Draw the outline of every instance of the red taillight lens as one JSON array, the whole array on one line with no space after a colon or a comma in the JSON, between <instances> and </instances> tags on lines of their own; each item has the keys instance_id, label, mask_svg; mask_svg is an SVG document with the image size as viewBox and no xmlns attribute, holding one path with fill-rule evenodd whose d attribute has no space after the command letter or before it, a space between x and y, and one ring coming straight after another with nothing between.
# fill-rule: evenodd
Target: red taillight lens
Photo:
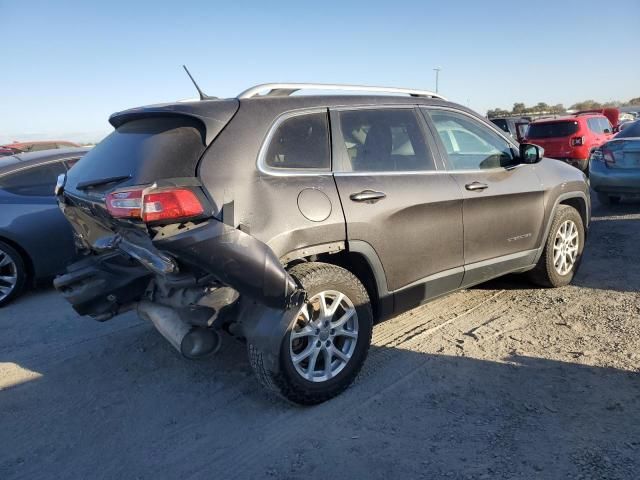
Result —
<instances>
[{"instance_id":1,"label":"red taillight lens","mask_svg":"<svg viewBox=\"0 0 640 480\"><path fill-rule=\"evenodd\" d=\"M575 137L571 138L571 146L583 146L584 144L585 139L582 135L581 137Z\"/></svg>"},{"instance_id":2,"label":"red taillight lens","mask_svg":"<svg viewBox=\"0 0 640 480\"><path fill-rule=\"evenodd\" d=\"M610 150L602 148L602 155L603 159L606 164L616 164L614 152Z\"/></svg>"},{"instance_id":3,"label":"red taillight lens","mask_svg":"<svg viewBox=\"0 0 640 480\"><path fill-rule=\"evenodd\" d=\"M105 199L106 207L111 216L115 218L141 218L141 213L142 199L144 188L138 187L120 190L108 194Z\"/></svg>"},{"instance_id":4,"label":"red taillight lens","mask_svg":"<svg viewBox=\"0 0 640 480\"><path fill-rule=\"evenodd\" d=\"M194 192L188 188L174 187L161 188L147 187L135 187L127 189L119 190L106 195L106 207L111 216L115 218L134 218L141 219L145 222L153 222L169 220L181 220L195 217L204 213L204 207Z\"/></svg>"},{"instance_id":5,"label":"red taillight lens","mask_svg":"<svg viewBox=\"0 0 640 480\"><path fill-rule=\"evenodd\" d=\"M202 214L204 210L202 205L194 192L188 189L172 188L167 189L159 189L146 192L143 196L143 200L142 219L146 222L191 218Z\"/></svg>"}]
</instances>

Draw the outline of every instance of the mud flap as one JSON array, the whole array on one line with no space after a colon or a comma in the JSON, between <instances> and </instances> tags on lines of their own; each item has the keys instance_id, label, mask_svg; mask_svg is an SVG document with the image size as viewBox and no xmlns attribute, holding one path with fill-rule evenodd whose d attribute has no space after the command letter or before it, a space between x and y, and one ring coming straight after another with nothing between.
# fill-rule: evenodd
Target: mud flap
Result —
<instances>
[{"instance_id":1,"label":"mud flap","mask_svg":"<svg viewBox=\"0 0 640 480\"><path fill-rule=\"evenodd\" d=\"M235 289L242 295L250 298L273 310L281 312L289 308L299 290L297 284L280 263L276 255L267 245L248 234L215 220L171 231L166 229L160 231L152 241L157 249L168 252L180 260L206 271L222 283Z\"/></svg>"},{"instance_id":2,"label":"mud flap","mask_svg":"<svg viewBox=\"0 0 640 480\"><path fill-rule=\"evenodd\" d=\"M263 367L274 373L278 373L280 369L279 357L281 345L289 327L295 319L305 299L304 295L298 295L294 303L286 310L270 308L252 301L244 301L241 305L238 318L244 336L249 344L260 352L262 357Z\"/></svg>"}]
</instances>

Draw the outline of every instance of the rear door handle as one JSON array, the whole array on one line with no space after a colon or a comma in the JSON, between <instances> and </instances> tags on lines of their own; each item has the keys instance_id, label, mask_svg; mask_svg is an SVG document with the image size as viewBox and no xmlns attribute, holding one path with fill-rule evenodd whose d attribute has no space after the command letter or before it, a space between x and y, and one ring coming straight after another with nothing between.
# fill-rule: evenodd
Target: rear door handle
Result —
<instances>
[{"instance_id":1,"label":"rear door handle","mask_svg":"<svg viewBox=\"0 0 640 480\"><path fill-rule=\"evenodd\" d=\"M383 192L371 190L365 190L360 192L351 194L350 197L351 200L357 202L361 202L374 203L382 199L386 198L386 194Z\"/></svg>"},{"instance_id":2,"label":"rear door handle","mask_svg":"<svg viewBox=\"0 0 640 480\"><path fill-rule=\"evenodd\" d=\"M484 190L488 188L488 185L476 181L465 185L465 188L470 191L480 191Z\"/></svg>"}]
</instances>

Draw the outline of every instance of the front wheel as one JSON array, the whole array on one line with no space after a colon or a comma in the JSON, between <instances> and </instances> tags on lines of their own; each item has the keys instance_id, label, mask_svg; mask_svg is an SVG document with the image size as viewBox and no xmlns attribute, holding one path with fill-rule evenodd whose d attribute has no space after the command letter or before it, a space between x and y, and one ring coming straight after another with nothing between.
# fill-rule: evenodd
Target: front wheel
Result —
<instances>
[{"instance_id":1,"label":"front wheel","mask_svg":"<svg viewBox=\"0 0 640 480\"><path fill-rule=\"evenodd\" d=\"M571 282L578 268L583 253L585 236L582 218L576 209L567 205L560 205L553 220L543 252L535 268L531 271L530 276L535 283L545 287L558 287L567 285Z\"/></svg>"},{"instance_id":2,"label":"front wheel","mask_svg":"<svg viewBox=\"0 0 640 480\"><path fill-rule=\"evenodd\" d=\"M0 241L0 306L5 305L17 296L18 296L24 285L26 278L26 271L24 262L21 256L12 246Z\"/></svg>"},{"instance_id":3,"label":"front wheel","mask_svg":"<svg viewBox=\"0 0 640 480\"><path fill-rule=\"evenodd\" d=\"M263 370L259 351L249 345L252 366L263 384L275 390L292 402L304 405L319 404L341 393L352 383L365 361L371 341L373 318L369 297L362 283L349 271L335 265L314 262L296 265L289 272L299 281L307 293L308 300L301 308L282 340L279 357L280 371L276 374Z\"/></svg>"}]
</instances>

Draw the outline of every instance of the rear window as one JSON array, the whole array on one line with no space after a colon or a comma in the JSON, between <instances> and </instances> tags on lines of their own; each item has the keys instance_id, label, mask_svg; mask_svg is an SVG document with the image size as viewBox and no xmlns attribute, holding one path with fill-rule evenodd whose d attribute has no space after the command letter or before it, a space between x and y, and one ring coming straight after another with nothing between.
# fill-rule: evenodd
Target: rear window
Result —
<instances>
[{"instance_id":1,"label":"rear window","mask_svg":"<svg viewBox=\"0 0 640 480\"><path fill-rule=\"evenodd\" d=\"M195 175L198 161L205 149L205 137L204 126L197 120L184 116L169 116L134 120L123 124L90 151L69 171L67 185L74 188L77 183L82 182L130 175L130 180L118 185L151 183L159 179L168 178L191 177Z\"/></svg>"},{"instance_id":2,"label":"rear window","mask_svg":"<svg viewBox=\"0 0 640 480\"><path fill-rule=\"evenodd\" d=\"M561 122L556 122L534 123L530 124L528 129L527 138L532 139L553 138L570 136L578 131L578 121L563 121Z\"/></svg>"},{"instance_id":3,"label":"rear window","mask_svg":"<svg viewBox=\"0 0 640 480\"><path fill-rule=\"evenodd\" d=\"M330 169L329 138L327 112L298 115L287 119L278 127L273 136L266 155L266 163L269 167L287 169Z\"/></svg>"}]
</instances>

